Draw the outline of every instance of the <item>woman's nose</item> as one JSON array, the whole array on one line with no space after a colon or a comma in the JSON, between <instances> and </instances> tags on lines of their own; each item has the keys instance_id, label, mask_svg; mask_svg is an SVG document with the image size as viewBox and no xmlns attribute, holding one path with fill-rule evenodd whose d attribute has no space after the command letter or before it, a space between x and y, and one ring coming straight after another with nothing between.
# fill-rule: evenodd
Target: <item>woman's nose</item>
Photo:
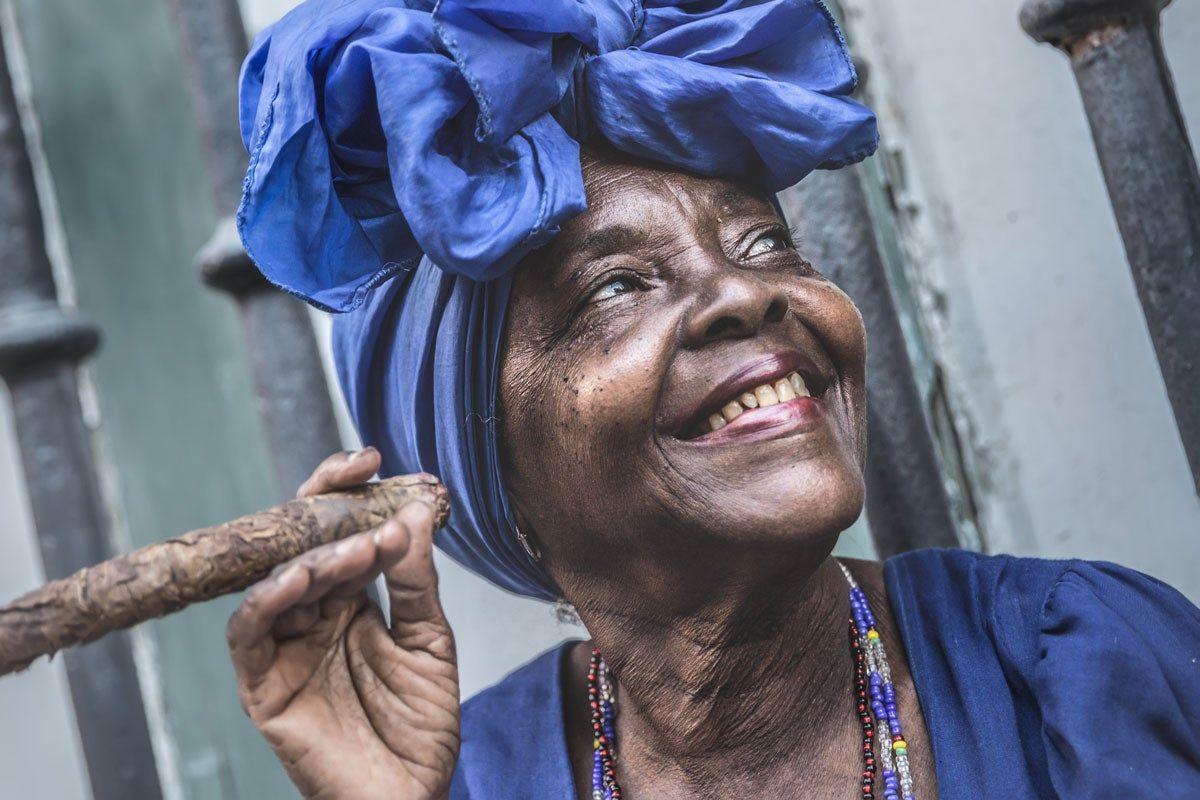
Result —
<instances>
[{"instance_id":1,"label":"woman's nose","mask_svg":"<svg viewBox=\"0 0 1200 800\"><path fill-rule=\"evenodd\" d=\"M716 340L752 337L761 331L764 325L782 320L789 307L788 297L782 290L763 281L750 271L730 266L715 271L700 289L684 326L685 346L698 347Z\"/></svg>"}]
</instances>

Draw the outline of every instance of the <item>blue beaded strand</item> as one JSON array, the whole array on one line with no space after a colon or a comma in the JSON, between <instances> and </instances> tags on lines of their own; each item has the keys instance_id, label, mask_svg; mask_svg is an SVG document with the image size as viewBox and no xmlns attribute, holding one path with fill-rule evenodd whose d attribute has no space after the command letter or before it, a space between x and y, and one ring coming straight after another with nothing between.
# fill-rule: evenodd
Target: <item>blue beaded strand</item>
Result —
<instances>
[{"instance_id":1,"label":"blue beaded strand","mask_svg":"<svg viewBox=\"0 0 1200 800\"><path fill-rule=\"evenodd\" d=\"M858 638L858 645L865 659L868 680L869 706L878 740L884 800L915 800L908 750L897 708L895 689L883 642L876 628L876 621L866 596L846 567L838 563L850 587L851 619Z\"/></svg>"},{"instance_id":2,"label":"blue beaded strand","mask_svg":"<svg viewBox=\"0 0 1200 800\"><path fill-rule=\"evenodd\" d=\"M875 758L871 740L879 740L879 758L884 800L915 800L907 746L897 708L895 689L883 642L876 629L876 621L866 596L845 566L838 562L850 588L851 617L849 621L851 648L855 663L855 686L859 696L859 712L864 728L864 766L862 796L868 800L873 799ZM598 650L593 649L588 676L589 703L592 715L593 739L592 800L621 800L621 791L616 778L615 700L609 670Z\"/></svg>"},{"instance_id":3,"label":"blue beaded strand","mask_svg":"<svg viewBox=\"0 0 1200 800\"><path fill-rule=\"evenodd\" d=\"M592 716L593 744L592 800L621 800L621 792L616 780L615 765L615 711L610 672L598 649L593 649L588 675L589 704Z\"/></svg>"}]
</instances>

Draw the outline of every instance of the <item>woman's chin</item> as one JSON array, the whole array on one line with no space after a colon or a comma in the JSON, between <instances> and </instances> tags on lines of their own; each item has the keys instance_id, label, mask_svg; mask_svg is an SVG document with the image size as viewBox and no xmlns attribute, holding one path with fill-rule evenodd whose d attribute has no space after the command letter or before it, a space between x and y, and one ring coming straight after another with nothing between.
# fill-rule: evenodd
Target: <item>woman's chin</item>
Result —
<instances>
[{"instance_id":1,"label":"woman's chin","mask_svg":"<svg viewBox=\"0 0 1200 800\"><path fill-rule=\"evenodd\" d=\"M794 506L827 505L825 493L845 495L852 492L855 483L861 495L862 476L855 447L849 442L851 427L808 397L745 413L724 427L693 439L665 438L672 465L703 485L720 486L723 494L731 489L758 504L774 504L787 497Z\"/></svg>"},{"instance_id":2,"label":"woman's chin","mask_svg":"<svg viewBox=\"0 0 1200 800\"><path fill-rule=\"evenodd\" d=\"M819 465L809 462L802 471L749 481L736 496L727 484L725 502L700 524L719 537L730 538L742 544L760 546L815 546L829 544L858 519L863 509L865 489L862 475L856 464L838 464L816 469Z\"/></svg>"}]
</instances>

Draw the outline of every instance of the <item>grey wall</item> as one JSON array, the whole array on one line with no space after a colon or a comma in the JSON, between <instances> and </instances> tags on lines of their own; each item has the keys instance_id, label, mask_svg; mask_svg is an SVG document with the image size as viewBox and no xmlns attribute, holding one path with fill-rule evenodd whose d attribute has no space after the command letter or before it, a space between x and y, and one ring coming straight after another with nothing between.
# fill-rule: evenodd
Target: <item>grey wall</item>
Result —
<instances>
[{"instance_id":1,"label":"grey wall","mask_svg":"<svg viewBox=\"0 0 1200 800\"><path fill-rule=\"evenodd\" d=\"M1143 319L1071 72L1062 53L1028 39L1016 23L1020 0L968 4L921 0L900 4L876 0L843 0L856 53L866 61L899 207L910 271L921 302L922 321L954 394L962 428L977 461L985 549L1051 557L1079 556L1117 561L1153 574L1200 599L1200 509ZM1166 45L1194 142L1200 119L1200 4L1176 2L1164 15Z\"/></svg>"}]
</instances>

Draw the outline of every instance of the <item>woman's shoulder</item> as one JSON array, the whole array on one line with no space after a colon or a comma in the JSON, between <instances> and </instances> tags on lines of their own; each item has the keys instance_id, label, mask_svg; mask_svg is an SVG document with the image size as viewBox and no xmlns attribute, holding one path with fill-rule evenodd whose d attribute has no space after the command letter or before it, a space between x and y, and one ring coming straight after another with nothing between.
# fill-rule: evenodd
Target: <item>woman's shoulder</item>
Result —
<instances>
[{"instance_id":1,"label":"woman's shoulder","mask_svg":"<svg viewBox=\"0 0 1200 800\"><path fill-rule=\"evenodd\" d=\"M548 650L510 673L499 682L473 696L462 704L460 753L450 793L451 800L489 800L516 797L573 798L574 792L563 723L563 675L566 660L577 641L569 640Z\"/></svg>"},{"instance_id":2,"label":"woman's shoulder","mask_svg":"<svg viewBox=\"0 0 1200 800\"><path fill-rule=\"evenodd\" d=\"M1200 611L1178 591L1140 572L1106 562L989 556L963 551L929 550L900 555L884 564L888 596L902 635L932 736L943 743L942 754L970 764L972 755L948 743L955 731L968 736L982 724L1009 741L996 743L1015 752L1028 768L1031 796L1143 796L1156 787L1180 797L1182 789L1200 791L1200 631Z\"/></svg>"},{"instance_id":3,"label":"woman's shoulder","mask_svg":"<svg viewBox=\"0 0 1200 800\"><path fill-rule=\"evenodd\" d=\"M889 600L907 646L922 650L932 647L952 653L980 651L995 654L1009 678L1054 681L1053 667L1074 658L1086 659L1089 670L1125 670L1136 662L1156 658L1167 674L1194 682L1200 679L1200 610L1171 586L1133 569L1102 561L1058 560L981 554L962 550L920 550L893 557L884 564L884 576ZM1078 666L1060 674L1064 678L1079 671Z\"/></svg>"},{"instance_id":4,"label":"woman's shoulder","mask_svg":"<svg viewBox=\"0 0 1200 800\"><path fill-rule=\"evenodd\" d=\"M1015 648L1038 648L1046 634L1061 636L1085 620L1116 626L1127 625L1143 626L1150 621L1168 621L1173 628L1187 627L1200 630L1200 611L1174 588L1141 572L1108 562L1073 559L1047 559L982 554L965 550L931 549L908 552L886 560L883 575L894 611L905 618L924 617L946 623L954 619Z\"/></svg>"}]
</instances>

